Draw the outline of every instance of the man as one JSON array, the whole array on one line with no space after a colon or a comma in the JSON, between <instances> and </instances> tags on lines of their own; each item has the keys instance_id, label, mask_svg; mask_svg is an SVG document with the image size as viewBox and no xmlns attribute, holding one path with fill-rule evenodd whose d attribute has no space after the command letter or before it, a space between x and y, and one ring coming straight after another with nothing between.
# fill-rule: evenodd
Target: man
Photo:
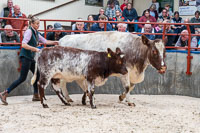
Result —
<instances>
[{"instance_id":1,"label":"man","mask_svg":"<svg viewBox=\"0 0 200 133\"><path fill-rule=\"evenodd\" d=\"M103 12L105 12L103 8L100 8L99 13L99 14L94 17L94 21L98 21L100 15L103 15L107 17L107 19L109 19L108 16Z\"/></svg>"},{"instance_id":2,"label":"man","mask_svg":"<svg viewBox=\"0 0 200 133\"><path fill-rule=\"evenodd\" d=\"M195 12L195 17L191 18L190 22L193 23L200 23L200 17L199 19L200 12L198 11ZM200 30L200 25L194 25L195 30L196 32L199 28Z\"/></svg>"},{"instance_id":3,"label":"man","mask_svg":"<svg viewBox=\"0 0 200 133\"><path fill-rule=\"evenodd\" d=\"M12 0L7 0L7 7L3 8L0 14L0 17L8 17L10 13L11 14L14 13L13 2ZM5 27L6 23L7 20L3 19L4 20L0 20L1 23L3 28Z\"/></svg>"},{"instance_id":4,"label":"man","mask_svg":"<svg viewBox=\"0 0 200 133\"><path fill-rule=\"evenodd\" d=\"M119 32L127 32L127 24L123 23L118 23L117 26Z\"/></svg>"},{"instance_id":5,"label":"man","mask_svg":"<svg viewBox=\"0 0 200 133\"><path fill-rule=\"evenodd\" d=\"M11 25L7 25L6 24L5 29L9 29L11 30L6 30L1 34L2 42L3 43L9 43L10 44L18 42L19 44L20 40L19 37L17 33L18 32L13 31L13 29ZM9 45L4 45L7 46Z\"/></svg>"},{"instance_id":6,"label":"man","mask_svg":"<svg viewBox=\"0 0 200 133\"><path fill-rule=\"evenodd\" d=\"M145 24L143 29L142 30L141 34L142 33L154 33L154 29L152 28L151 24ZM145 34L146 37L151 40L155 40L155 35L149 34Z\"/></svg>"},{"instance_id":7,"label":"man","mask_svg":"<svg viewBox=\"0 0 200 133\"><path fill-rule=\"evenodd\" d=\"M117 16L113 17L112 21L125 21L125 19L122 15L121 17L121 14L119 10L116 10L116 15ZM113 29L117 30L117 23L113 23L112 25Z\"/></svg>"},{"instance_id":8,"label":"man","mask_svg":"<svg viewBox=\"0 0 200 133\"><path fill-rule=\"evenodd\" d=\"M180 33L185 35L181 35L178 40L176 44L174 45L177 47L188 47L189 33L187 30L184 30ZM192 37L191 42L191 48L196 48L197 46L197 38L196 37ZM181 50L187 50L185 49L178 49Z\"/></svg>"},{"instance_id":9,"label":"man","mask_svg":"<svg viewBox=\"0 0 200 133\"><path fill-rule=\"evenodd\" d=\"M158 18L157 22L158 21L162 21L161 20L163 21L167 19L170 20L170 16L169 18L167 9L163 9L162 12Z\"/></svg>"},{"instance_id":10,"label":"man","mask_svg":"<svg viewBox=\"0 0 200 133\"><path fill-rule=\"evenodd\" d=\"M113 17L117 16L116 15L116 10L119 10L121 13L121 10L119 6L117 4L116 6L114 2L112 2L109 7L106 8L106 13L105 13L108 17L110 21L114 18Z\"/></svg>"},{"instance_id":11,"label":"man","mask_svg":"<svg viewBox=\"0 0 200 133\"><path fill-rule=\"evenodd\" d=\"M194 34L195 34L195 32L194 25L189 25L191 33ZM182 31L187 29L187 26L186 25L182 25L180 30ZM188 18L187 17L184 21L184 23L190 23Z\"/></svg>"},{"instance_id":12,"label":"man","mask_svg":"<svg viewBox=\"0 0 200 133\"><path fill-rule=\"evenodd\" d=\"M91 27L91 31L104 31L105 29L104 25L105 27L105 23L96 23L92 25L94 26ZM100 15L98 21L107 21L107 20L106 16L102 15ZM111 31L112 30L112 26L108 23L106 25L106 31Z\"/></svg>"},{"instance_id":13,"label":"man","mask_svg":"<svg viewBox=\"0 0 200 133\"><path fill-rule=\"evenodd\" d=\"M84 26L84 22L76 22L75 24L75 28L71 30L78 31L85 31ZM84 34L84 32L71 32L72 36L74 34ZM78 19L81 20L83 19Z\"/></svg>"},{"instance_id":14,"label":"man","mask_svg":"<svg viewBox=\"0 0 200 133\"><path fill-rule=\"evenodd\" d=\"M47 35L47 40L57 41L66 35L66 33L64 32L57 31L55 32L49 32ZM54 29L52 30L62 30L63 29L61 24L59 23L55 23L54 25Z\"/></svg>"},{"instance_id":15,"label":"man","mask_svg":"<svg viewBox=\"0 0 200 133\"><path fill-rule=\"evenodd\" d=\"M23 21L21 20L9 20L8 19L7 24L12 26L14 30L15 29L21 29L21 26L23 30L26 30L28 26L28 22L26 20L23 25ZM21 13L20 8L20 6L19 5L15 5L14 8L14 13L8 15L10 16L7 17L14 18L27 18L25 14ZM18 35L20 32L21 31L17 31Z\"/></svg>"}]
</instances>

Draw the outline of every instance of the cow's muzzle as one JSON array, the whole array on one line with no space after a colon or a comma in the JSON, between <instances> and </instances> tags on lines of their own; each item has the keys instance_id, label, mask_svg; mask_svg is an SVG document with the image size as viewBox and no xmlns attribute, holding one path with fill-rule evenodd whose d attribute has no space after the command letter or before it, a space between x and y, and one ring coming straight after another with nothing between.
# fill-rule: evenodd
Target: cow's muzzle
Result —
<instances>
[{"instance_id":1,"label":"cow's muzzle","mask_svg":"<svg viewBox=\"0 0 200 133\"><path fill-rule=\"evenodd\" d=\"M164 74L167 68L166 66L162 66L160 70L158 71L160 74Z\"/></svg>"}]
</instances>

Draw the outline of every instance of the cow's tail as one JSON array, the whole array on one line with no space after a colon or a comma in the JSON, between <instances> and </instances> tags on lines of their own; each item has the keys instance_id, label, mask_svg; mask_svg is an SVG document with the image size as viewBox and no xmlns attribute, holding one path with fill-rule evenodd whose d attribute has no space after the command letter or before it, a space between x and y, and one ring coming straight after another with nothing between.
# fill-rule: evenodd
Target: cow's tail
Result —
<instances>
[{"instance_id":1,"label":"cow's tail","mask_svg":"<svg viewBox=\"0 0 200 133\"><path fill-rule=\"evenodd\" d=\"M31 79L31 84L32 86L35 82L37 77L37 70L38 58L40 54L40 52L38 52L37 54L36 52L35 61L36 61L35 65L35 69L33 77ZM41 51L41 50L40 49L40 51Z\"/></svg>"}]
</instances>

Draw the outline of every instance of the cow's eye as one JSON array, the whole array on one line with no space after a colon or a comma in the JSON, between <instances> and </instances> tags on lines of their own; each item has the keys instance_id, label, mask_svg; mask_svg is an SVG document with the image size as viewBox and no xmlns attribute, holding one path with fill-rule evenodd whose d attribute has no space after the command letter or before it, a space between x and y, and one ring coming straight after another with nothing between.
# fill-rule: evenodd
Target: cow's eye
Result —
<instances>
[{"instance_id":1,"label":"cow's eye","mask_svg":"<svg viewBox=\"0 0 200 133\"><path fill-rule=\"evenodd\" d=\"M123 63L119 60L117 60L117 64L121 64Z\"/></svg>"}]
</instances>

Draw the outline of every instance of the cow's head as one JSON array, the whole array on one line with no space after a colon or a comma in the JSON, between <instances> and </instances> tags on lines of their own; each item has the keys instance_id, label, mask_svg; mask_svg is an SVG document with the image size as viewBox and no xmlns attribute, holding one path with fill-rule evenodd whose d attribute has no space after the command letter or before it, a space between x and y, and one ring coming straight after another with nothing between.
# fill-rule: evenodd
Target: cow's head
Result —
<instances>
[{"instance_id":1,"label":"cow's head","mask_svg":"<svg viewBox=\"0 0 200 133\"><path fill-rule=\"evenodd\" d=\"M120 48L116 48L116 52L113 52L109 47L107 50L107 56L109 59L109 63L108 61L109 65L109 69L111 69L111 71L115 73L119 73L123 74L123 75L128 73L128 70L126 68L126 61L124 55L121 51Z\"/></svg>"},{"instance_id":2,"label":"cow's head","mask_svg":"<svg viewBox=\"0 0 200 133\"><path fill-rule=\"evenodd\" d=\"M159 71L159 73L165 73L166 69L166 65L164 60L165 58L165 47L164 43L161 39L157 39L152 41L153 40L150 40L143 35L142 38L142 40L143 44L148 46L148 58L151 65Z\"/></svg>"}]
</instances>

